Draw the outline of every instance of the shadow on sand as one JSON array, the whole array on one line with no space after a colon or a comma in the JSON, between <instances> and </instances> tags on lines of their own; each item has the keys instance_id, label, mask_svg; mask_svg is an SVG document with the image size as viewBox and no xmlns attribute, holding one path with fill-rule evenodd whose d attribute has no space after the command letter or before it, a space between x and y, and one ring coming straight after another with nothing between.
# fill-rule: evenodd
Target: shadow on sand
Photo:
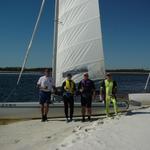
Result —
<instances>
[{"instance_id":1,"label":"shadow on sand","mask_svg":"<svg viewBox=\"0 0 150 150\"><path fill-rule=\"evenodd\" d=\"M150 115L150 112L146 112L142 111L144 112L139 111L141 112L136 112L128 111L126 114L126 116L136 115L140 115L145 114L146 115Z\"/></svg>"},{"instance_id":2,"label":"shadow on sand","mask_svg":"<svg viewBox=\"0 0 150 150\"><path fill-rule=\"evenodd\" d=\"M85 122L90 122L97 121L97 120L107 118L104 116L95 116L91 118L91 121L88 121L88 119L89 118L85 117ZM48 121L62 121L63 122L67 120L64 118L58 118L56 119L48 119ZM75 122L82 122L82 118L80 117L76 117L72 120Z\"/></svg>"}]
</instances>

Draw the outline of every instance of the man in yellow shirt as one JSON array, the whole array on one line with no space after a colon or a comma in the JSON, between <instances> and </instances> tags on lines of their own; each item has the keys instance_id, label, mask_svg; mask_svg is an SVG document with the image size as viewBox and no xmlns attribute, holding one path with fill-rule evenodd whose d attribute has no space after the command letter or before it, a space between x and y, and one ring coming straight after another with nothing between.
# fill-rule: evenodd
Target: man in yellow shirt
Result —
<instances>
[{"instance_id":1,"label":"man in yellow shirt","mask_svg":"<svg viewBox=\"0 0 150 150\"><path fill-rule=\"evenodd\" d=\"M116 96L117 88L117 84L113 79L112 81L112 77L110 73L107 73L106 78L102 83L100 89L100 93L104 100L106 108L106 114L108 117L110 112L109 107L111 102L113 103L114 111L114 112L116 116L118 111L117 109Z\"/></svg>"},{"instance_id":2,"label":"man in yellow shirt","mask_svg":"<svg viewBox=\"0 0 150 150\"><path fill-rule=\"evenodd\" d=\"M63 82L62 87L63 96L64 106L64 110L66 118L67 123L68 122L72 121L73 117L74 107L74 95L76 88L75 82L72 80L72 76L73 75L69 74L68 73L67 78L65 82ZM70 120L67 118L69 117L68 114L68 108L70 105Z\"/></svg>"}]
</instances>

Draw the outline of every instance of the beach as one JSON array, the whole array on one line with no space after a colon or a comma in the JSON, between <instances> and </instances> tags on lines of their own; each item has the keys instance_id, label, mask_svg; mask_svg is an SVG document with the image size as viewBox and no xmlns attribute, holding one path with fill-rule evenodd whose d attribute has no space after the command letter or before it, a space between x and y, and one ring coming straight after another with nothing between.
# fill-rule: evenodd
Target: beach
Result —
<instances>
[{"instance_id":1,"label":"beach","mask_svg":"<svg viewBox=\"0 0 150 150\"><path fill-rule=\"evenodd\" d=\"M66 123L64 119L52 119L47 122L40 122L40 120L36 120L24 121L14 123L6 125L0 125L0 146L2 150L46 150L93 150L91 149L98 150L121 150L119 149L126 150L149 150L150 146L150 141L149 143L150 135L150 126L149 128L150 120L150 108L144 109L138 109L133 111L126 114L123 114L117 117L111 118L106 118L103 116L96 117L94 121L82 123L79 118L75 118L75 122Z\"/></svg>"},{"instance_id":2,"label":"beach","mask_svg":"<svg viewBox=\"0 0 150 150\"><path fill-rule=\"evenodd\" d=\"M36 120L24 121L14 123L6 125L0 125L0 149L5 150L15 150L40 150L57 149L58 145L67 137L71 135L78 127L83 127L89 125L89 123L81 123L81 121L79 120L75 122L69 123L65 123L67 122L63 119L58 119L52 120L52 119L47 122L41 122L40 120Z\"/></svg>"}]
</instances>

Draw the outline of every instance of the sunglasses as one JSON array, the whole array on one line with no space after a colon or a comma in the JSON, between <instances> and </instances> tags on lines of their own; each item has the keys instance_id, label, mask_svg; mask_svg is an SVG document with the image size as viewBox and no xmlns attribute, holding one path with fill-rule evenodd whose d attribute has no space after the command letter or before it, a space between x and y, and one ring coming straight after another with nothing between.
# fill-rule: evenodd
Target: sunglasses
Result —
<instances>
[{"instance_id":1,"label":"sunglasses","mask_svg":"<svg viewBox=\"0 0 150 150\"><path fill-rule=\"evenodd\" d=\"M87 77L89 75L83 75Z\"/></svg>"}]
</instances>

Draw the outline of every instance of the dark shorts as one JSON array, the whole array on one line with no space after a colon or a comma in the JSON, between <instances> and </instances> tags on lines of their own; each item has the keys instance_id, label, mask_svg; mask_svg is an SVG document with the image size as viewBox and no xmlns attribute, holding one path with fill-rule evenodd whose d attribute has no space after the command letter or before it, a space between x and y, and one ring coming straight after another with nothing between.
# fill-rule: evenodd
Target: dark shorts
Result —
<instances>
[{"instance_id":1,"label":"dark shorts","mask_svg":"<svg viewBox=\"0 0 150 150\"><path fill-rule=\"evenodd\" d=\"M46 103L46 104L50 104L51 100L51 92L47 92L41 91L39 93L39 102L42 106L43 105Z\"/></svg>"},{"instance_id":2,"label":"dark shorts","mask_svg":"<svg viewBox=\"0 0 150 150\"><path fill-rule=\"evenodd\" d=\"M92 104L92 96L85 97L81 96L81 106L84 107L91 108Z\"/></svg>"}]
</instances>

